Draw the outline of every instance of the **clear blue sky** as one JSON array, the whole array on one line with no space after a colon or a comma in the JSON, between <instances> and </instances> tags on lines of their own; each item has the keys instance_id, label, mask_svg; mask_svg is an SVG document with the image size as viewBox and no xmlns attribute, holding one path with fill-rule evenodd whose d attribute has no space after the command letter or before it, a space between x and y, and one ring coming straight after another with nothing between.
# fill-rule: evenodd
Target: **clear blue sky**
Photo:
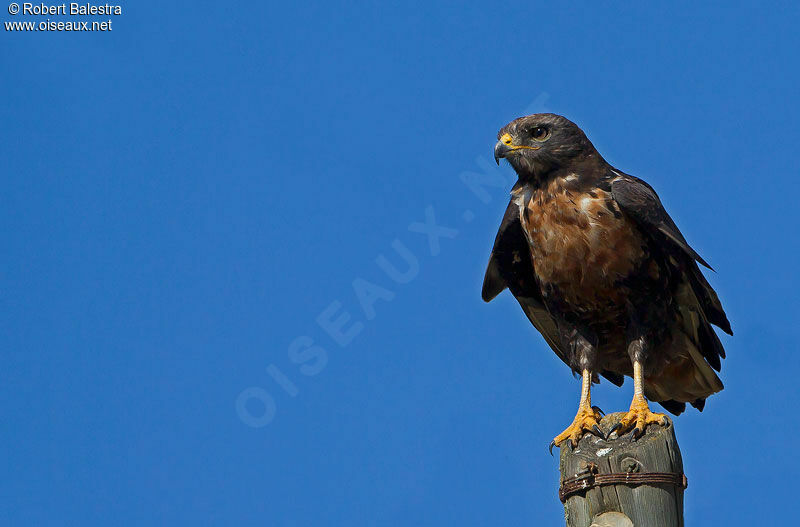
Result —
<instances>
[{"instance_id":1,"label":"clear blue sky","mask_svg":"<svg viewBox=\"0 0 800 527\"><path fill-rule=\"evenodd\" d=\"M508 292L487 306L480 299L481 280L512 177L511 167L489 168L505 185L476 196L462 181L464 172L485 173L499 127L527 111L561 112L581 125L609 162L652 183L690 242L719 272L709 275L735 327L722 373L727 390L710 399L703 414L690 410L676 421L687 473L686 516L690 525L781 524L779 501L795 499L781 474L800 432L797 416L798 225L798 7L787 2L773 10L693 6L561 8L552 3L323 4L130 1L107 33L2 32L0 131L2 252L0 282L0 408L0 525L526 526L563 524L556 492L557 460L547 454L547 443L573 419L580 385L538 336ZM622 389L602 384L593 400L608 412L627 408L633 387L629 380ZM428 243L426 213L447 230ZM3 3L0 19L42 21L42 17L9 16Z\"/></svg>"}]
</instances>

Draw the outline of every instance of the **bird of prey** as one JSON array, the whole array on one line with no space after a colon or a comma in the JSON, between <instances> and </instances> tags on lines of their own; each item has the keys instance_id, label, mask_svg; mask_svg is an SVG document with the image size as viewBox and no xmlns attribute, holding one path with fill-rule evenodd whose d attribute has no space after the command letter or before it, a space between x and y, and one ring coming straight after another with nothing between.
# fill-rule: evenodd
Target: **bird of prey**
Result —
<instances>
[{"instance_id":1,"label":"bird of prey","mask_svg":"<svg viewBox=\"0 0 800 527\"><path fill-rule=\"evenodd\" d=\"M725 351L711 324L732 335L731 326L717 296L697 265L710 266L691 248L649 184L608 164L578 126L562 116L546 113L518 118L501 129L493 152L497 162L504 157L519 175L496 237L482 287L482 297L487 303L508 287L532 323L559 358L583 379L579 408L572 424L552 441L551 447L569 440L573 447L586 432L606 437L599 427L600 411L591 405L590 388L601 376L621 387L625 376L633 376L634 394L630 409L614 429L620 435L631 430L634 439L642 435L648 424L665 423L665 415L651 412L646 399L658 402L671 413L680 414L688 403L702 411L706 398L724 388L714 370L719 371Z\"/></svg>"}]
</instances>

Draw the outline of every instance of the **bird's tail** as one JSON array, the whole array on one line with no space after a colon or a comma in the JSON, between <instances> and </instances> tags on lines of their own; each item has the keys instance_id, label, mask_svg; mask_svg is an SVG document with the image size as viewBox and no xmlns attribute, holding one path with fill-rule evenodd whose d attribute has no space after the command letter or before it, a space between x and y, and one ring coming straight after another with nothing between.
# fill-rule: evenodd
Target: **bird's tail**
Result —
<instances>
[{"instance_id":1,"label":"bird's tail","mask_svg":"<svg viewBox=\"0 0 800 527\"><path fill-rule=\"evenodd\" d=\"M707 397L722 390L724 386L714 370L719 371L721 367L720 359L725 357L725 351L720 341L706 315L703 303L698 298L692 283L685 283L678 294L679 299L678 303L682 322L673 328L671 342L665 344L671 347L669 354L674 357L659 375L644 380L645 395L649 399L660 403L669 411L677 415L683 411L687 403L702 411ZM730 331L728 324L726 331Z\"/></svg>"},{"instance_id":2,"label":"bird's tail","mask_svg":"<svg viewBox=\"0 0 800 527\"><path fill-rule=\"evenodd\" d=\"M687 402L702 412L707 397L724 389L723 384L711 367L705 360L693 341L685 333L681 332L673 339L672 346L682 351L664 369L660 374L651 378L645 377L644 382L645 395L649 400L658 402L669 411L677 415L684 411Z\"/></svg>"}]
</instances>

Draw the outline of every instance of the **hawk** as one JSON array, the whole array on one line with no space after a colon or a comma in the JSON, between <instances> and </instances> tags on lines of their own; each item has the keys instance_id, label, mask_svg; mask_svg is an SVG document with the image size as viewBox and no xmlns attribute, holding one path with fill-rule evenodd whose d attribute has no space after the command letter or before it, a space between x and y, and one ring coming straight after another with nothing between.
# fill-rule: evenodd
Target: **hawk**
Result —
<instances>
[{"instance_id":1,"label":"hawk","mask_svg":"<svg viewBox=\"0 0 800 527\"><path fill-rule=\"evenodd\" d=\"M600 411L591 405L590 388L601 376L620 387L626 375L633 377L634 393L630 409L610 432L631 433L636 440L650 423L665 424L665 415L651 412L646 400L657 402L673 414L681 414L688 403L702 412L706 398L724 388L716 374L726 353L712 325L732 335L731 327L720 301L697 264L712 269L687 242L650 185L609 165L578 126L562 116L545 113L518 118L501 129L494 150L495 161L505 158L519 175L495 240L482 287L482 297L487 303L508 287L531 322L562 361L583 379L578 411L571 425L551 441L551 447L569 440L573 447L586 432L606 438L599 427Z\"/></svg>"}]
</instances>

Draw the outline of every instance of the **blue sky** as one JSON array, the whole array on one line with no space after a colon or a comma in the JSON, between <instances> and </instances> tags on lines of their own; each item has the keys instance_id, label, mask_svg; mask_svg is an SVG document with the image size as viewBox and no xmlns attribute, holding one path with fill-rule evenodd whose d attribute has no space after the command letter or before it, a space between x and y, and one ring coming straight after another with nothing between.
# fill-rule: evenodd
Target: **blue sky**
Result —
<instances>
[{"instance_id":1,"label":"blue sky","mask_svg":"<svg viewBox=\"0 0 800 527\"><path fill-rule=\"evenodd\" d=\"M688 410L676 423L690 485L685 497L687 524L779 524L781 511L770 504L792 499L790 486L770 485L800 431L796 415L797 317L798 69L797 6L755 7L681 3L660 7L560 7L551 3L301 3L175 3L144 1L126 4L108 33L2 32L3 104L0 108L1 237L0 496L0 523L7 525L419 525L560 525L563 521L557 494L557 459L547 455L546 445L574 416L580 386L528 323L508 292L487 306L479 299L483 272L513 177L509 166L488 165L498 128L521 114L542 110L564 114L582 127L609 162L652 183L690 242L719 272L709 275L735 327L721 375L727 390L710 399L703 414ZM619 389L602 384L592 400L608 412L627 408L633 385ZM478 196L463 183L465 173L491 174L507 183ZM4 8L0 19L41 21L41 17L9 16ZM429 240L430 220L445 230Z\"/></svg>"}]
</instances>

